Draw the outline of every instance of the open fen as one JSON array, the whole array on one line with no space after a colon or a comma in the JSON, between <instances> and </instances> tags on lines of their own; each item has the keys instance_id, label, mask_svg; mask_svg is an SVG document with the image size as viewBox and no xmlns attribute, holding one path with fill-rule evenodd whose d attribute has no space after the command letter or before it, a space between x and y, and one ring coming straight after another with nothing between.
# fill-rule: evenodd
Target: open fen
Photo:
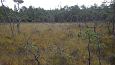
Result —
<instances>
[{"instance_id":1,"label":"open fen","mask_svg":"<svg viewBox=\"0 0 115 65\"><path fill-rule=\"evenodd\" d=\"M19 28L20 32L17 32L17 28L15 23L11 25L7 23L1 23L0 26L0 65L36 65L37 63L36 59L36 55L33 55L38 53L39 56L37 57L40 65L87 65L88 63L88 53L87 46L89 42L85 34L85 33L87 30L91 30L93 32L94 28L93 30L94 23L55 23L21 23ZM111 53L111 48L106 47L113 42L114 42L113 38L114 38L113 36L108 34L108 30L106 24L104 23L100 23L102 24L97 24L96 29L95 29L97 33L101 33L100 35L101 44L100 42L101 48L101 57L100 57L102 65L109 65L109 63L107 60L108 57ZM91 54L91 65L99 65L98 55L97 48L95 42L91 42L90 46ZM30 54L27 49L31 49L32 52ZM13 32L12 34L11 27L13 27Z\"/></svg>"}]
</instances>

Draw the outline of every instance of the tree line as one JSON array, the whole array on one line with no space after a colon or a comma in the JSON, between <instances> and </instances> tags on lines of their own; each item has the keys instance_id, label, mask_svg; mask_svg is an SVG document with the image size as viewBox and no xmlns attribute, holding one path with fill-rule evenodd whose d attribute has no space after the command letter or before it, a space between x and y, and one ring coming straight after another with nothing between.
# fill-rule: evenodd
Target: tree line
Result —
<instances>
[{"instance_id":1,"label":"tree line","mask_svg":"<svg viewBox=\"0 0 115 65\"><path fill-rule=\"evenodd\" d=\"M23 22L84 22L88 21L86 22L91 21L100 21L111 20L112 16L112 7L111 5L107 6L106 4L103 4L99 6L96 4L93 5L89 7L87 7L84 5L80 6L76 5L72 6L68 7L70 6L63 6L65 7L58 9L60 8L50 10L46 10L42 8L38 7L40 8L34 8L33 6L29 6L29 8L28 8L24 6L20 8L19 9L19 5L18 3L18 10L15 5L14 7L14 10L11 9L7 7L3 6L0 7L0 22L8 22L6 15L3 13L5 13L2 8L6 9L7 13L7 15L11 20L13 22L18 22L16 21L20 19L22 23Z\"/></svg>"}]
</instances>

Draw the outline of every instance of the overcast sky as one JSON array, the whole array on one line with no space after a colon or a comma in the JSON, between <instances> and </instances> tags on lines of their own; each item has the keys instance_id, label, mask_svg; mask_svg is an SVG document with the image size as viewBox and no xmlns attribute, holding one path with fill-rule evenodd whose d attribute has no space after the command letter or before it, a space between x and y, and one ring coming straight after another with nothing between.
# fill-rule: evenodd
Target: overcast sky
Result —
<instances>
[{"instance_id":1,"label":"overcast sky","mask_svg":"<svg viewBox=\"0 0 115 65\"><path fill-rule=\"evenodd\" d=\"M59 7L60 4L62 7L66 5L71 6L76 5L76 4L80 6L84 4L84 5L89 6L94 4L95 3L99 5L103 3L102 2L105 0L24 0L24 3L20 5L23 6L29 7L31 5L35 7L40 7L46 9L54 9ZM5 0L6 2L4 4L11 8L14 8L14 5L13 0Z\"/></svg>"}]
</instances>

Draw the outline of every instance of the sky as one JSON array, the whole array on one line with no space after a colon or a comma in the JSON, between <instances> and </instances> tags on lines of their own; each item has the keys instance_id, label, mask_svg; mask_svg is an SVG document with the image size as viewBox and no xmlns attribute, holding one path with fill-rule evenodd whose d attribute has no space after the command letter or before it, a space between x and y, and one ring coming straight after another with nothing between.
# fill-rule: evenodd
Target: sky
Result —
<instances>
[{"instance_id":1,"label":"sky","mask_svg":"<svg viewBox=\"0 0 115 65\"><path fill-rule=\"evenodd\" d=\"M79 5L80 6L84 4L85 6L89 7L89 6L94 4L95 3L99 5L101 5L104 0L24 0L24 3L19 6L21 7L22 6L26 6L27 7L32 6L36 8L39 7L46 9L52 9L59 8L61 4L61 7L64 7L66 5L71 6L75 5ZM12 1L14 0L5 0L4 4L9 7L12 8L14 8L14 4L16 4ZM0 5L1 5L1 4L0 3Z\"/></svg>"}]
</instances>

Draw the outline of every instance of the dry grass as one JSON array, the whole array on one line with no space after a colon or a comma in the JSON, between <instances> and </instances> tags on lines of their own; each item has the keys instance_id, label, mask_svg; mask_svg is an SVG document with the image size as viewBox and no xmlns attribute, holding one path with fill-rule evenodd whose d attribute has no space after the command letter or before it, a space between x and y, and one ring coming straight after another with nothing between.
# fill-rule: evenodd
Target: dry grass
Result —
<instances>
[{"instance_id":1,"label":"dry grass","mask_svg":"<svg viewBox=\"0 0 115 65\"><path fill-rule=\"evenodd\" d=\"M25 44L28 37L31 37L31 42L36 45L40 48L40 58L39 58L41 65L47 65L45 64L54 65L58 65L58 61L60 61L55 59L57 59L56 54L58 55L58 48L60 48L59 52L63 51L62 56L64 56L67 60L68 61L64 63L67 63L69 65L86 65L87 63L88 55L87 48L87 44L88 42L80 37L78 37L78 34L80 31L79 25L76 23L21 23L20 29L21 33L18 34L16 31L16 28L15 28L14 27L15 37L13 38L11 37L11 33L10 26L7 24L0 24L0 57L0 65L27 65L25 64L32 65L30 64L34 63L33 58L31 55L27 56L22 54L17 54L20 52L17 52L21 46L21 45ZM96 57L96 55L92 53L92 64L94 65L98 65L97 55ZM83 24L82 27L82 32L84 32L86 28ZM103 30L103 28L98 28L97 31L99 31L99 32ZM109 64L104 61L103 60L103 65L107 65ZM91 23L87 25L92 25ZM104 30L103 32L105 32ZM16 27L16 24L15 26Z\"/></svg>"}]
</instances>

